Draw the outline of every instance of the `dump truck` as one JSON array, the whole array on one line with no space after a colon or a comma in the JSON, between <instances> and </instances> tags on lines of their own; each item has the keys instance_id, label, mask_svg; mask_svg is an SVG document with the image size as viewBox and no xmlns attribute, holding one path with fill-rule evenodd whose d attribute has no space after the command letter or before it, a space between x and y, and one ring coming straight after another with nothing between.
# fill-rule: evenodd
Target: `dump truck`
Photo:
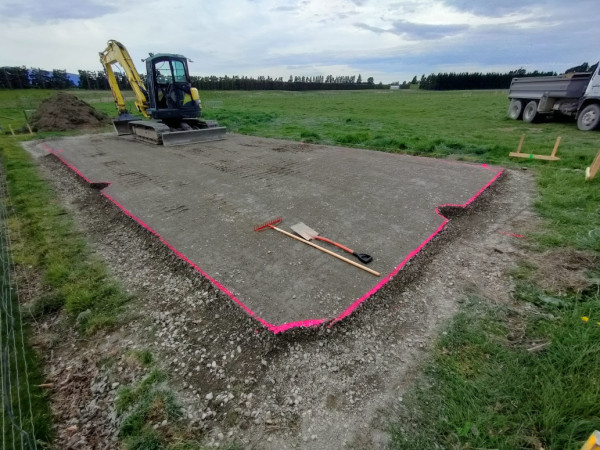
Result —
<instances>
[{"instance_id":1,"label":"dump truck","mask_svg":"<svg viewBox=\"0 0 600 450\"><path fill-rule=\"evenodd\" d=\"M531 123L542 120L546 117L559 114L576 118L579 129L585 131L597 129L600 124L600 64L595 64L590 72L581 72L569 73L557 76L513 78L509 90L508 97L510 101L508 109L508 116L516 120L521 119L526 122Z\"/></svg>"},{"instance_id":2,"label":"dump truck","mask_svg":"<svg viewBox=\"0 0 600 450\"><path fill-rule=\"evenodd\" d=\"M117 135L133 134L135 139L156 144L168 146L223 139L226 130L214 121L201 119L201 105L197 89L192 87L186 57L178 54L150 54L145 60L147 70L145 84L136 68L129 53L122 43L110 39L105 50L100 53L100 60L106 72L107 76L119 115L113 122ZM113 70L115 63L121 66L134 93L136 109L148 120L140 120L129 112Z\"/></svg>"}]
</instances>

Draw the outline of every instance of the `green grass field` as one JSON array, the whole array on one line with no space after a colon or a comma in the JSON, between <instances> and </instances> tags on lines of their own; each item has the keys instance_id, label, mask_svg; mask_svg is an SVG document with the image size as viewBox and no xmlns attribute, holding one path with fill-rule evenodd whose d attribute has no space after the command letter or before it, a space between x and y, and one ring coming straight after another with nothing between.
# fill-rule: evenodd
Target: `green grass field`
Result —
<instances>
[{"instance_id":1,"label":"green grass field","mask_svg":"<svg viewBox=\"0 0 600 450\"><path fill-rule=\"evenodd\" d=\"M506 118L508 102L505 91L460 91L444 92L409 90L377 90L370 91L283 92L279 91L207 91L201 93L205 118L218 120L232 132L303 141L364 147L393 152L411 153L504 164L510 162L521 165L541 164L525 160L515 161L508 158L508 152L516 150L521 134L526 134L523 152L550 154L557 136L563 137L559 153L561 161L551 165L555 167L582 169L588 165L600 146L597 133L581 133L571 121L531 125ZM0 91L0 123L5 131L10 123L15 129L24 125L24 111L32 111L40 101L52 95L52 91L41 90ZM97 108L111 115L117 114L109 91L74 91L78 97L93 104Z\"/></svg>"},{"instance_id":2,"label":"green grass field","mask_svg":"<svg viewBox=\"0 0 600 450\"><path fill-rule=\"evenodd\" d=\"M499 163L509 162L508 153L516 149L521 134L526 133L524 151L550 154L557 136L562 136L563 142L559 151L563 160L555 166L583 168L598 149L598 140L594 133L580 133L572 122L532 125L506 118L507 99L504 91L435 92L410 90L384 91L343 91L294 93L284 92L204 92L205 115L219 121L233 131L270 137L280 137L300 141L357 146L394 152L413 153Z\"/></svg>"},{"instance_id":3,"label":"green grass field","mask_svg":"<svg viewBox=\"0 0 600 450\"><path fill-rule=\"evenodd\" d=\"M600 297L599 293L600 269L590 269L590 286L583 291L559 292L544 291L536 282L536 268L520 269L515 299L532 307L518 312L471 297L436 346L419 382L407 397L402 417L389 416L395 448L578 448L594 428L600 428L600 386L595 368L600 367ZM557 248L576 249L598 256L600 249L600 178L586 183L583 173L600 147L600 132L582 132L570 121L528 124L506 118L508 102L504 91L431 92L415 90L392 91L266 92L201 92L205 117L216 120L235 132L307 142L349 146L443 158L490 163L512 168L527 168L536 175L539 193L534 207L544 220L542 228L529 238L534 251ZM3 164L8 172L10 196L18 203L16 223L24 236L32 236L33 242L23 244L23 248L35 248L36 242L50 242L41 255L28 257L27 263L40 268L58 296L58 305L74 315L88 308L83 304L69 305L70 292L61 290L61 283L71 275L80 276L89 263L96 271L93 279L81 278L81 289L94 289L92 283L102 279L104 271L84 258L73 262L74 267L60 264L70 247L62 248L64 217L50 209L41 223L33 219L40 207L36 198L43 192L43 203L53 204L51 194L31 175L31 165L15 138L0 136ZM53 92L50 91L0 91L0 123L5 134L9 124L16 130L24 125L26 113ZM550 154L557 137L562 136L558 162L508 158L508 152L516 150L521 134L525 134L524 153ZM108 92L72 91L101 110L115 116L114 105ZM516 313L523 328L522 342L547 342L541 351L531 352L507 339ZM96 297L72 296L89 300L94 312L93 329L103 326L104 315ZM114 293L116 305L126 300ZM582 316L591 317L589 322L581 321ZM28 253L16 254L17 261Z\"/></svg>"}]
</instances>

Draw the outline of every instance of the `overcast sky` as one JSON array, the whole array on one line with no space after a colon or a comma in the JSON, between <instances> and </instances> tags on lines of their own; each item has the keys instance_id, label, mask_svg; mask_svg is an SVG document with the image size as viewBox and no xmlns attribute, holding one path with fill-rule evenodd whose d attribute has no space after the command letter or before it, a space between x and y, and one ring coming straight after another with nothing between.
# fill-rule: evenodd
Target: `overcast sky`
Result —
<instances>
[{"instance_id":1,"label":"overcast sky","mask_svg":"<svg viewBox=\"0 0 600 450\"><path fill-rule=\"evenodd\" d=\"M363 81L372 76L376 82L410 81L413 76L448 71L505 71L519 68L560 71L583 62L595 63L600 56L598 45L600 41L600 0L222 0L218 1L166 0L0 0L0 49L0 66L22 65L47 69L63 69L76 74L78 69L103 70L97 57L109 39L119 40L128 48L139 70L145 70L140 60L150 52L180 53L193 60L189 67L194 75L282 76L286 81L290 75L362 75Z\"/></svg>"}]
</instances>

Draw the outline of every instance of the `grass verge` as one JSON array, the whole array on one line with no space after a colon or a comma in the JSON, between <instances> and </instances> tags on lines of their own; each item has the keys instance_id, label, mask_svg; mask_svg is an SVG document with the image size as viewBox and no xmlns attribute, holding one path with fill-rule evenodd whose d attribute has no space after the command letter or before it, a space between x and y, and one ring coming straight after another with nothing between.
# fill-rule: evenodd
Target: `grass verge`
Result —
<instances>
[{"instance_id":1,"label":"grass verge","mask_svg":"<svg viewBox=\"0 0 600 450\"><path fill-rule=\"evenodd\" d=\"M110 278L103 265L92 258L84 240L75 230L71 219L58 204L50 188L40 177L34 164L17 139L0 136L0 156L6 180L7 196L3 201L10 213L2 216L3 228L11 236L2 240L3 261L9 261L7 251L11 251L12 261L17 271L26 272L41 280L42 287L30 298L27 309L17 301L14 286L10 286L10 268L6 265L1 269L3 298L2 313L3 357L2 372L4 408L3 421L4 442L21 449L20 442L26 447L35 448L34 439L43 447L53 441L52 419L46 395L40 386L44 382L40 358L29 344L31 329L28 317L41 317L64 309L74 321L79 316L77 323L81 330L89 333L99 328L115 325L119 311L128 298Z\"/></svg>"},{"instance_id":2,"label":"grass verge","mask_svg":"<svg viewBox=\"0 0 600 450\"><path fill-rule=\"evenodd\" d=\"M8 246L4 245L7 241L5 234L6 227L4 214L0 214L0 261L0 292L2 296L0 303L0 350L1 354L0 373L2 388L2 435L3 448L43 448L51 443L53 438L52 418L46 393L40 386L43 382L43 372L40 359L27 343L31 335L31 329L24 322L21 314L16 287L12 281L9 264Z\"/></svg>"},{"instance_id":3,"label":"grass verge","mask_svg":"<svg viewBox=\"0 0 600 450\"><path fill-rule=\"evenodd\" d=\"M537 315L517 313L513 310L489 306L483 301L471 299L456 317L435 348L431 362L424 368L425 377L405 399L400 419L393 428L393 448L404 449L443 448L482 448L515 449L521 448L572 449L580 448L592 431L600 427L600 382L596 376L600 361L600 325L600 298L597 293L584 298L570 298L564 307L547 306ZM513 334L514 321L520 321L526 332L517 340ZM596 318L586 322L581 317Z\"/></svg>"},{"instance_id":4,"label":"grass verge","mask_svg":"<svg viewBox=\"0 0 600 450\"><path fill-rule=\"evenodd\" d=\"M119 435L128 450L167 449L201 449L198 439L200 432L186 429L182 420L183 412L174 395L167 385L167 374L156 367L154 360L148 351L137 351L132 355L149 371L140 381L133 385L121 387L117 394L116 409L121 421Z\"/></svg>"},{"instance_id":5,"label":"grass verge","mask_svg":"<svg viewBox=\"0 0 600 450\"><path fill-rule=\"evenodd\" d=\"M119 312L128 300L127 296L111 278L103 264L93 258L84 239L75 229L70 217L58 203L46 182L41 179L32 160L15 139L0 137L0 150L6 174L9 196L14 214L10 219L9 226L13 236L13 258L16 264L42 273L45 294L35 298L30 306L33 315L38 316L59 311L63 308L73 319L78 318L78 324L83 331L92 332L97 328L115 325Z\"/></svg>"},{"instance_id":6,"label":"grass verge","mask_svg":"<svg viewBox=\"0 0 600 450\"><path fill-rule=\"evenodd\" d=\"M546 219L546 228L537 234L536 241L544 247L570 247L582 250L600 252L600 180L585 181L584 177L578 172L552 169L554 168L543 167L539 170L537 179L540 196L535 206L540 215Z\"/></svg>"}]
</instances>

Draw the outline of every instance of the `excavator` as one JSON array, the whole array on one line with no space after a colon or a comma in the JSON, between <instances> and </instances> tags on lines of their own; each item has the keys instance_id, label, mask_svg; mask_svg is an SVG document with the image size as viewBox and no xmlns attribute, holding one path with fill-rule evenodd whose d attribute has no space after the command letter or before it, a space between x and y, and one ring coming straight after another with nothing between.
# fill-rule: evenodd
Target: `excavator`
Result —
<instances>
[{"instance_id":1,"label":"excavator","mask_svg":"<svg viewBox=\"0 0 600 450\"><path fill-rule=\"evenodd\" d=\"M119 115L113 122L117 135L133 135L136 139L156 144L168 146L224 139L226 128L218 126L217 122L201 119L201 105L197 89L191 86L188 67L188 59L182 55L161 53L157 54L150 53L148 58L144 60L146 64L146 84L142 79L135 66L129 53L123 44L114 40L109 40L106 49L100 53L100 60L106 72ZM113 64L121 65L136 97L135 104L137 109L147 120L141 120L129 112L113 71Z\"/></svg>"}]
</instances>

